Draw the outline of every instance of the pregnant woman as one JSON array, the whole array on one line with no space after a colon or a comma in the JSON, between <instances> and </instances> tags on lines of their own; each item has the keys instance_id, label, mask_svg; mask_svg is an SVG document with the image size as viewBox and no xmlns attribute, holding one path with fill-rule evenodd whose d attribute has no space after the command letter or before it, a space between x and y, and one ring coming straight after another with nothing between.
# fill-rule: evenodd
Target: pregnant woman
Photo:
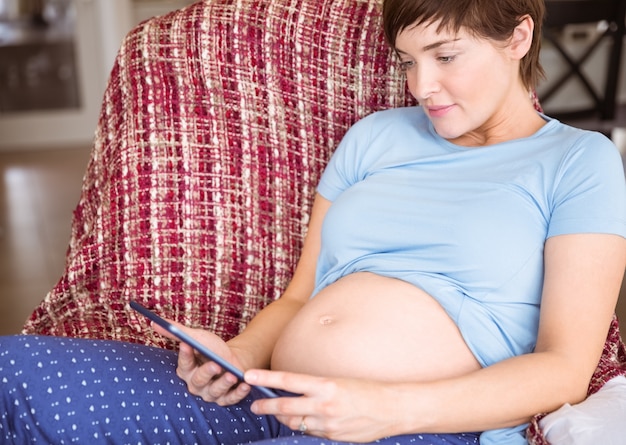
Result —
<instances>
[{"instance_id":1,"label":"pregnant woman","mask_svg":"<svg viewBox=\"0 0 626 445\"><path fill-rule=\"evenodd\" d=\"M419 106L374 113L351 127L321 177L302 254L292 280L282 297L262 310L240 335L227 342L206 331L187 329L188 333L246 372L244 384L184 344L175 352L117 342L19 336L0 339L0 377L3 391L0 434L6 443L97 443L315 444L348 443L416 444L524 444L524 426L534 414L584 400L591 375L598 364L626 264L626 189L621 161L616 146L600 134L572 128L535 111L529 96L542 72L538 61L544 0L460 1L422 0L384 0L384 29ZM286 390L300 396L263 399L250 384Z\"/></svg>"}]
</instances>

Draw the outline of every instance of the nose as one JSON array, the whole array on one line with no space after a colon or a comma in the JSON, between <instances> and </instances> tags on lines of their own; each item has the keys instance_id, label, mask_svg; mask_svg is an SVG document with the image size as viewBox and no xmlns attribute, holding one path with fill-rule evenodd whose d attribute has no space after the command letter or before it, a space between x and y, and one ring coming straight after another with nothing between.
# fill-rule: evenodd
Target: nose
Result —
<instances>
[{"instance_id":1,"label":"nose","mask_svg":"<svg viewBox=\"0 0 626 445\"><path fill-rule=\"evenodd\" d=\"M432 68L416 66L413 69L407 72L407 81L409 90L414 97L419 101L422 101L427 99L435 93L440 92L440 86L435 72Z\"/></svg>"}]
</instances>

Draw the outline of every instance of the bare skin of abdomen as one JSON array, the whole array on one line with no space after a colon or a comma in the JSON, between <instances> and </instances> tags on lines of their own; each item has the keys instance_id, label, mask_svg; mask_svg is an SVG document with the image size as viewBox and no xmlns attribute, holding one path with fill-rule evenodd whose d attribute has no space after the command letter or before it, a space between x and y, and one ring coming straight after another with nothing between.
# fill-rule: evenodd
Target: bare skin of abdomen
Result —
<instances>
[{"instance_id":1,"label":"bare skin of abdomen","mask_svg":"<svg viewBox=\"0 0 626 445\"><path fill-rule=\"evenodd\" d=\"M368 273L356 273L345 277L321 291L307 303L288 325L277 342L272 358L272 369L289 371L322 376L362 378L383 381L428 381L465 374L481 367L467 346L455 324L436 300L422 290L404 281Z\"/></svg>"}]
</instances>

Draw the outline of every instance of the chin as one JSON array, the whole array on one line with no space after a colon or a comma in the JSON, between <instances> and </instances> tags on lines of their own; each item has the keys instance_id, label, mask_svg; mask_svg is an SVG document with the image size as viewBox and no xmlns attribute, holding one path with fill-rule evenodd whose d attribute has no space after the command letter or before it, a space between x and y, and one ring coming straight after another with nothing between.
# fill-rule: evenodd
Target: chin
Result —
<instances>
[{"instance_id":1,"label":"chin","mask_svg":"<svg viewBox=\"0 0 626 445\"><path fill-rule=\"evenodd\" d=\"M437 125L433 123L434 128L437 134L441 137L451 142L457 139L462 137L466 132L458 129L449 128L446 126L441 125Z\"/></svg>"}]
</instances>

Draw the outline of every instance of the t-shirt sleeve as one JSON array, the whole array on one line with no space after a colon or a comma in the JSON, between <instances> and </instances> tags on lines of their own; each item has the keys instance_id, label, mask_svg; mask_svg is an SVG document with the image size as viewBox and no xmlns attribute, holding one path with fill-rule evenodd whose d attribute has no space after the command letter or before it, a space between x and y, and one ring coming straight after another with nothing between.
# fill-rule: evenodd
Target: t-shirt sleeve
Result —
<instances>
[{"instance_id":1,"label":"t-shirt sleeve","mask_svg":"<svg viewBox=\"0 0 626 445\"><path fill-rule=\"evenodd\" d=\"M610 140L599 133L585 132L573 149L569 151L562 161L556 177L553 195L553 209L549 224L548 237L562 234L585 233L607 233L620 235L626 238L626 188L623 163L620 154Z\"/></svg>"},{"instance_id":2,"label":"t-shirt sleeve","mask_svg":"<svg viewBox=\"0 0 626 445\"><path fill-rule=\"evenodd\" d=\"M330 201L334 201L342 192L357 182L363 179L366 174L364 164L364 153L369 145L372 123L374 119L374 115L370 115L357 122L348 130L332 156L323 173L317 188L318 193Z\"/></svg>"}]
</instances>

